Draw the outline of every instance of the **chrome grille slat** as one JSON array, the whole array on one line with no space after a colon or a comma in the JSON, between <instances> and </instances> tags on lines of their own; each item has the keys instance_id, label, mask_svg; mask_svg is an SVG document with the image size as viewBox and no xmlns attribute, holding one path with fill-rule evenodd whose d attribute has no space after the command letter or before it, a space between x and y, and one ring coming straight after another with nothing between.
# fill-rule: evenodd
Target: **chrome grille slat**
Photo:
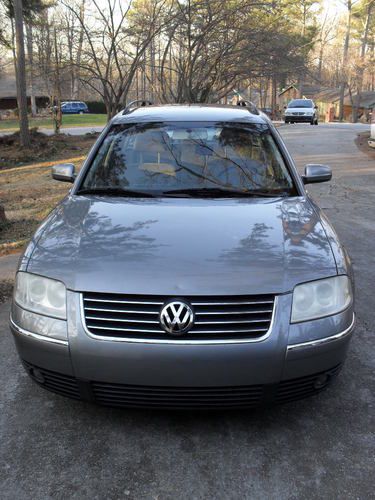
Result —
<instances>
[{"instance_id":1,"label":"chrome grille slat","mask_svg":"<svg viewBox=\"0 0 375 500\"><path fill-rule=\"evenodd\" d=\"M134 328L121 328L110 326L102 327L104 326L95 326L89 325L90 330L96 330L96 329L108 331L117 331L132 332L136 333L140 332L145 333L162 333L162 330L153 330Z\"/></svg>"},{"instance_id":2,"label":"chrome grille slat","mask_svg":"<svg viewBox=\"0 0 375 500\"><path fill-rule=\"evenodd\" d=\"M180 337L173 337L165 332L159 323L159 315L163 305L176 297L166 296L143 296L87 292L82 294L82 311L88 333L100 338L106 338L130 340L179 341L203 341L239 339L261 339L269 331L273 315L275 297L270 295L256 296L204 296L178 297L193 307L196 321L188 332Z\"/></svg>"},{"instance_id":3,"label":"chrome grille slat","mask_svg":"<svg viewBox=\"0 0 375 500\"><path fill-rule=\"evenodd\" d=\"M252 333L256 332L259 333L263 333L267 332L267 329L260 329L250 328L252 329L240 330L194 330L192 331L196 334L235 334L248 333Z\"/></svg>"},{"instance_id":4,"label":"chrome grille slat","mask_svg":"<svg viewBox=\"0 0 375 500\"><path fill-rule=\"evenodd\" d=\"M268 319L261 320L263 319L255 320L245 320L225 321L195 321L195 325L202 325L221 324L238 324L259 323L269 323Z\"/></svg>"},{"instance_id":5,"label":"chrome grille slat","mask_svg":"<svg viewBox=\"0 0 375 500\"><path fill-rule=\"evenodd\" d=\"M97 329L101 330L120 331L132 332L137 333L137 332L148 333L158 333L163 334L163 338L165 336L165 332L161 329L157 330L150 330L134 328L122 328L112 327L92 326L91 324L90 328L94 330ZM239 330L197 330L193 329L190 331L197 334L201 334L236 333L259 332L266 332L268 329L257 329L251 328L253 329Z\"/></svg>"},{"instance_id":6,"label":"chrome grille slat","mask_svg":"<svg viewBox=\"0 0 375 500\"><path fill-rule=\"evenodd\" d=\"M124 313L131 314L158 314L158 311L144 311L138 310L140 311L135 310L131 310L113 309L97 308L85 307L85 310L95 311L108 312Z\"/></svg>"},{"instance_id":7,"label":"chrome grille slat","mask_svg":"<svg viewBox=\"0 0 375 500\"><path fill-rule=\"evenodd\" d=\"M103 318L90 316L86 316L86 320L104 321L122 322L133 323L140 323L155 324L159 324L159 321L148 320L142 319L143 320L130 319L110 318Z\"/></svg>"},{"instance_id":8,"label":"chrome grille slat","mask_svg":"<svg viewBox=\"0 0 375 500\"><path fill-rule=\"evenodd\" d=\"M220 312L216 311L198 311L194 314L199 315L232 315L255 314L272 313L272 309L268 309L270 310L264 310L244 311L225 311Z\"/></svg>"},{"instance_id":9,"label":"chrome grille slat","mask_svg":"<svg viewBox=\"0 0 375 500\"><path fill-rule=\"evenodd\" d=\"M269 304L273 304L273 301L245 301L241 302L191 302L191 305L196 306L205 306L209 305L210 306L234 305L250 305Z\"/></svg>"},{"instance_id":10,"label":"chrome grille slat","mask_svg":"<svg viewBox=\"0 0 375 500\"><path fill-rule=\"evenodd\" d=\"M116 303L132 304L151 305L162 305L163 303L164 302L144 301L123 300L98 299L84 298L85 303L86 302L95 302Z\"/></svg>"}]
</instances>

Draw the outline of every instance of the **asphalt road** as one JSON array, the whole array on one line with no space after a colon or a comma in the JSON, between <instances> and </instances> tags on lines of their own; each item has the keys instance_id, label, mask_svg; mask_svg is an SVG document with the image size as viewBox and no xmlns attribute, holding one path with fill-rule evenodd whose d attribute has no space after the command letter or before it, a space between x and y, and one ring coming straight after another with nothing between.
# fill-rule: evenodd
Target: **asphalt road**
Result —
<instances>
[{"instance_id":1,"label":"asphalt road","mask_svg":"<svg viewBox=\"0 0 375 500\"><path fill-rule=\"evenodd\" d=\"M313 398L260 412L178 413L117 410L98 407L53 395L33 385L21 368L7 326L8 304L0 308L0 415L0 498L5 499L53 498L106 499L276 499L375 499L375 339L374 335L375 229L375 162L355 148L354 139L361 126L322 125L315 127L299 124L280 129L299 166L309 162L326 162L334 168L333 183L310 187L311 192L326 210L353 258L356 272L358 324L345 367L334 385L326 392Z\"/></svg>"}]
</instances>

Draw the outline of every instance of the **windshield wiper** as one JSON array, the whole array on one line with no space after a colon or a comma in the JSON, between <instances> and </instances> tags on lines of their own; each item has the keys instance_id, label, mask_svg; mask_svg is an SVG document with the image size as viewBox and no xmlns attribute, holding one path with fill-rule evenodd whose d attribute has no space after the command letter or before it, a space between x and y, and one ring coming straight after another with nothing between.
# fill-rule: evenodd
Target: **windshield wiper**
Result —
<instances>
[{"instance_id":1,"label":"windshield wiper","mask_svg":"<svg viewBox=\"0 0 375 500\"><path fill-rule=\"evenodd\" d=\"M194 197L194 195L198 197L266 197L278 197L282 196L284 197L288 195L288 193L284 191L283 192L273 193L270 191L255 190L249 191L213 187L215 188L190 188L171 190L165 191L161 194L164 196L178 197L180 195L185 195L190 197Z\"/></svg>"},{"instance_id":2,"label":"windshield wiper","mask_svg":"<svg viewBox=\"0 0 375 500\"><path fill-rule=\"evenodd\" d=\"M143 197L152 198L158 195L147 192L136 190L130 190L121 188L105 187L100 188L84 188L77 191L76 195L83 195L90 194L102 196L108 196L131 197L140 197L145 198Z\"/></svg>"}]
</instances>

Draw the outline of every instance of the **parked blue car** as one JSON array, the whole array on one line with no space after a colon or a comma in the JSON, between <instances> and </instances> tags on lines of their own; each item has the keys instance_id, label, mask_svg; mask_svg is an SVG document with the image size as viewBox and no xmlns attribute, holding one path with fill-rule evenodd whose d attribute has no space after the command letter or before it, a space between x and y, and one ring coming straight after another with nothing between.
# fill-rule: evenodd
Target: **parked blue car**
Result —
<instances>
[{"instance_id":1,"label":"parked blue car","mask_svg":"<svg viewBox=\"0 0 375 500\"><path fill-rule=\"evenodd\" d=\"M61 108L62 114L78 114L89 113L89 110L87 106L84 102L77 101L75 102L66 102L62 103Z\"/></svg>"}]
</instances>

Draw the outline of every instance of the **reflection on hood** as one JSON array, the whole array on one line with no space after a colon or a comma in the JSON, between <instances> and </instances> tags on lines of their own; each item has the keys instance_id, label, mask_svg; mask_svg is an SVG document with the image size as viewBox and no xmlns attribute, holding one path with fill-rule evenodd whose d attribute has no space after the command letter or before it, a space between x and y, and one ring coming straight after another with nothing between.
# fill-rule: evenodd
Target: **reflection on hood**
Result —
<instances>
[{"instance_id":1,"label":"reflection on hood","mask_svg":"<svg viewBox=\"0 0 375 500\"><path fill-rule=\"evenodd\" d=\"M173 295L180 294L237 294L282 293L290 291L297 283L336 274L336 267L330 246L320 221L310 202L304 198L255 199L140 199L106 198L91 196L70 196L53 212L35 247L27 270L61 280L72 290L123 293Z\"/></svg>"}]
</instances>

